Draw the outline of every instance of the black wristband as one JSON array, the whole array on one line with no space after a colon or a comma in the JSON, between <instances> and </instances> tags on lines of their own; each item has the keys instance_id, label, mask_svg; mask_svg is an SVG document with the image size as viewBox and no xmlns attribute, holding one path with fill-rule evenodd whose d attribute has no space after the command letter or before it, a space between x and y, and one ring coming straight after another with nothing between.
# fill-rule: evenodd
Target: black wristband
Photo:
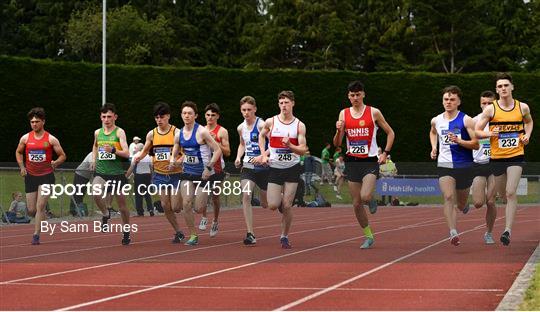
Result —
<instances>
[{"instance_id":1,"label":"black wristband","mask_svg":"<svg viewBox=\"0 0 540 312\"><path fill-rule=\"evenodd\" d=\"M111 153L114 154L116 153L116 148L114 147L112 147Z\"/></svg>"},{"instance_id":2,"label":"black wristband","mask_svg":"<svg viewBox=\"0 0 540 312\"><path fill-rule=\"evenodd\" d=\"M384 154L385 152L388 156L390 153L390 151L386 150L384 150Z\"/></svg>"}]
</instances>

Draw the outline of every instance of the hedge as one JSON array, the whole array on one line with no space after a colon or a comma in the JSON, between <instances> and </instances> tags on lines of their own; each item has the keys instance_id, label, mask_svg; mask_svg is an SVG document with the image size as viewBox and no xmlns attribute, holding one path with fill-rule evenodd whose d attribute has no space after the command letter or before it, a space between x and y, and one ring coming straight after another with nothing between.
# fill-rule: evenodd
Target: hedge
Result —
<instances>
[{"instance_id":1,"label":"hedge","mask_svg":"<svg viewBox=\"0 0 540 312\"><path fill-rule=\"evenodd\" d=\"M479 113L479 94L484 90L494 90L494 73L457 74L411 73L402 72L378 73L283 70L241 70L217 68L188 68L109 65L107 69L107 100L117 105L119 116L117 124L126 130L129 142L134 135L142 137L155 125L152 114L153 104L159 100L168 102L173 108L172 124L181 124L179 105L185 100L195 100L201 111L207 103L217 102L222 110L220 123L229 130L233 154L229 160L233 162L238 144L237 126L243 120L239 111L239 99L245 95L253 95L257 100L259 117L269 117L278 113L277 95L280 90L294 90L296 97L295 115L307 125L307 141L313 155L319 155L324 143L332 139L339 110L348 106L346 87L351 80L360 79L366 84L367 103L381 109L386 119L396 132L396 139L392 152L393 160L413 162L429 161L430 146L428 136L431 118L443 111L440 90L450 84L458 85L464 93L461 110L472 116ZM3 112L0 117L2 128L0 161L11 162L15 161L14 153L20 136L29 131L26 113L34 106L43 106L47 113L46 129L60 139L70 161L80 161L91 148L94 129L100 127L99 110L101 99L101 68L99 64L71 63L0 56L0 101ZM540 114L536 108L540 100L540 94L537 89L540 84L540 74L514 73L515 97L529 104L537 126ZM540 145L537 141L538 136L533 136L532 142L527 148L527 161L537 161L540 157ZM385 144L385 136L380 134L379 145ZM200 111L199 122L204 122L204 114Z\"/></svg>"}]
</instances>

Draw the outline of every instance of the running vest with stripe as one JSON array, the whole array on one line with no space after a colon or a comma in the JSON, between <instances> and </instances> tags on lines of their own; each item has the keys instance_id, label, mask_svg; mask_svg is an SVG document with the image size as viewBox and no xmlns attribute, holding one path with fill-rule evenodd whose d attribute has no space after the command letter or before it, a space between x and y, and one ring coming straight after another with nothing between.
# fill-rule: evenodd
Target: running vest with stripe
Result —
<instances>
[{"instance_id":1,"label":"running vest with stripe","mask_svg":"<svg viewBox=\"0 0 540 312\"><path fill-rule=\"evenodd\" d=\"M52 147L49 141L50 134L45 130L42 138L38 139L35 136L34 130L28 133L28 138L26 143L25 152L25 164L27 173L33 176L41 176L46 175L53 172L53 168L51 167L52 155Z\"/></svg>"},{"instance_id":2,"label":"running vest with stripe","mask_svg":"<svg viewBox=\"0 0 540 312\"><path fill-rule=\"evenodd\" d=\"M491 153L490 145L490 141L489 137L484 139L480 139L479 142L480 147L476 150L473 150L473 154L474 162L477 163L481 164L485 164L489 162ZM473 118L474 123L476 124L480 118L482 114L479 114ZM484 129L484 131L488 131L489 129L489 124L487 124Z\"/></svg>"},{"instance_id":3,"label":"running vest with stripe","mask_svg":"<svg viewBox=\"0 0 540 312\"><path fill-rule=\"evenodd\" d=\"M185 155L184 156L183 168L183 172L189 174L198 176L202 175L204 170L204 166L210 161L210 152L209 147L205 144L200 144L197 142L196 135L199 125L198 123L195 123L192 132L191 136L188 140L184 138L184 128L180 129L180 145L183 147Z\"/></svg>"},{"instance_id":4,"label":"running vest with stripe","mask_svg":"<svg viewBox=\"0 0 540 312\"><path fill-rule=\"evenodd\" d=\"M222 153L220 161L216 162L215 166L214 164L214 169L216 173L220 173L223 172L223 168L225 167L225 163L224 160L223 155ZM221 140L218 134L221 127L218 123L214 129L209 132L213 134L214 134L215 141L219 144L221 143Z\"/></svg>"},{"instance_id":5,"label":"running vest with stripe","mask_svg":"<svg viewBox=\"0 0 540 312\"><path fill-rule=\"evenodd\" d=\"M294 152L281 141L288 136L290 142L294 145L298 145L298 136L299 118L294 118L288 125L279 120L279 116L273 116L273 126L270 133L270 144L269 142L270 155L269 159L270 167L283 169L292 167L300 162L300 156Z\"/></svg>"},{"instance_id":6,"label":"running vest with stripe","mask_svg":"<svg viewBox=\"0 0 540 312\"><path fill-rule=\"evenodd\" d=\"M98 133L97 140L97 145L98 151L96 163L96 173L106 175L119 175L124 174L124 170L122 166L122 160L116 154L107 152L104 149L104 145L108 144L108 145L113 146L118 150L123 150L120 144L120 140L117 135L118 127L115 127L109 134L105 134L104 129L105 128L101 128Z\"/></svg>"},{"instance_id":7,"label":"running vest with stripe","mask_svg":"<svg viewBox=\"0 0 540 312\"><path fill-rule=\"evenodd\" d=\"M257 117L251 129L248 126L245 119L241 126L241 132L242 138L245 144L245 151L243 159L243 167L250 169L261 170L268 169L268 166L256 165L253 164L253 159L256 157L262 155L259 146L259 129L258 127L259 121L264 122L258 117ZM266 148L268 148L268 143L266 140Z\"/></svg>"},{"instance_id":8,"label":"running vest with stripe","mask_svg":"<svg viewBox=\"0 0 540 312\"><path fill-rule=\"evenodd\" d=\"M499 137L490 137L491 149L491 159L502 159L509 158L521 155L524 155L524 146L519 137L525 133L523 119L520 102L518 100L514 100L514 107L508 111L503 110L499 105L499 103L496 99L493 104L494 108L494 114L489 123L489 130L492 131L497 126L499 130Z\"/></svg>"},{"instance_id":9,"label":"running vest with stripe","mask_svg":"<svg viewBox=\"0 0 540 312\"><path fill-rule=\"evenodd\" d=\"M378 153L378 148L376 140L376 136L378 128L374 120L371 106L366 105L362 114L359 118L354 118L351 112L351 108L345 108L344 113L345 129L347 150L346 155L359 158L376 157Z\"/></svg>"},{"instance_id":10,"label":"running vest with stripe","mask_svg":"<svg viewBox=\"0 0 540 312\"><path fill-rule=\"evenodd\" d=\"M157 127L153 129L153 140L152 138L153 146L152 151L153 156L152 158L154 170L156 173L163 174L172 174L181 173L183 169L174 167L172 170L169 170L170 159L172 154L172 150L174 145L174 139L175 131L177 128L173 125L171 125L169 130L164 134L160 134Z\"/></svg>"},{"instance_id":11,"label":"running vest with stripe","mask_svg":"<svg viewBox=\"0 0 540 312\"><path fill-rule=\"evenodd\" d=\"M467 130L464 124L464 119L467 115L460 111L458 113L452 120L447 120L444 116L444 112L436 117L435 126L437 131L439 144L438 167L449 168L464 168L472 166L473 161L472 150L463 147L451 141L449 137L450 132L454 134L458 137L464 140L469 140L471 139Z\"/></svg>"}]
</instances>

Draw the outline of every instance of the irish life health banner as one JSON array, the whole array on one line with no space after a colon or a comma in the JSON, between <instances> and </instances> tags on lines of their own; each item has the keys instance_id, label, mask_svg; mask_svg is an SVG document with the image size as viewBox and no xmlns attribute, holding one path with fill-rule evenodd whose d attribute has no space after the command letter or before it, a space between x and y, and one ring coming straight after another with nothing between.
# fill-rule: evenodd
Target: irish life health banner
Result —
<instances>
[{"instance_id":1,"label":"irish life health banner","mask_svg":"<svg viewBox=\"0 0 540 312\"><path fill-rule=\"evenodd\" d=\"M377 182L376 192L380 195L409 196L424 196L441 195L438 179L431 178L419 179L387 179L383 178L376 181Z\"/></svg>"}]
</instances>

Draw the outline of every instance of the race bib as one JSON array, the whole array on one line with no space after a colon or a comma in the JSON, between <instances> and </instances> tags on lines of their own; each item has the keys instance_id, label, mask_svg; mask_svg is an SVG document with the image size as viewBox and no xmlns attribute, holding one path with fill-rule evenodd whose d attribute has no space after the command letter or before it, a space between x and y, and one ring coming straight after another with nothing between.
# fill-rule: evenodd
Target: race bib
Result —
<instances>
[{"instance_id":1,"label":"race bib","mask_svg":"<svg viewBox=\"0 0 540 312\"><path fill-rule=\"evenodd\" d=\"M366 155L369 153L368 142L366 141L351 141L353 142L349 142L348 153L354 155Z\"/></svg>"},{"instance_id":2,"label":"race bib","mask_svg":"<svg viewBox=\"0 0 540 312\"><path fill-rule=\"evenodd\" d=\"M459 129L455 129L451 131L449 130L442 130L442 141L444 145L457 145L457 143L451 141L450 138L449 134L452 133L458 137L458 139L461 139L461 132Z\"/></svg>"},{"instance_id":3,"label":"race bib","mask_svg":"<svg viewBox=\"0 0 540 312\"><path fill-rule=\"evenodd\" d=\"M482 139L484 140L480 140L480 142L479 142L483 149L483 155L488 157L492 157L491 156L490 142L489 139Z\"/></svg>"},{"instance_id":4,"label":"race bib","mask_svg":"<svg viewBox=\"0 0 540 312\"><path fill-rule=\"evenodd\" d=\"M277 155L277 160L280 161L284 162L288 162L293 160L293 155L290 153L281 153Z\"/></svg>"},{"instance_id":5,"label":"race bib","mask_svg":"<svg viewBox=\"0 0 540 312\"><path fill-rule=\"evenodd\" d=\"M154 148L154 152L155 160L158 161L169 161L170 159L170 148L166 147L156 147L158 148Z\"/></svg>"},{"instance_id":6,"label":"race bib","mask_svg":"<svg viewBox=\"0 0 540 312\"><path fill-rule=\"evenodd\" d=\"M116 159L116 155L114 153L110 153L106 151L105 151L103 147L100 147L98 150L98 160L106 161L107 160L114 160Z\"/></svg>"},{"instance_id":7,"label":"race bib","mask_svg":"<svg viewBox=\"0 0 540 312\"><path fill-rule=\"evenodd\" d=\"M519 144L519 133L513 132L509 133L499 133L498 142L499 148L504 149L516 148Z\"/></svg>"},{"instance_id":8,"label":"race bib","mask_svg":"<svg viewBox=\"0 0 540 312\"><path fill-rule=\"evenodd\" d=\"M43 150L30 150L29 153L29 160L30 162L39 163L44 162L47 160L46 157L46 152Z\"/></svg>"},{"instance_id":9,"label":"race bib","mask_svg":"<svg viewBox=\"0 0 540 312\"><path fill-rule=\"evenodd\" d=\"M190 165L194 165L199 163L199 160L197 156L190 156L186 155L184 161L186 164Z\"/></svg>"}]
</instances>

